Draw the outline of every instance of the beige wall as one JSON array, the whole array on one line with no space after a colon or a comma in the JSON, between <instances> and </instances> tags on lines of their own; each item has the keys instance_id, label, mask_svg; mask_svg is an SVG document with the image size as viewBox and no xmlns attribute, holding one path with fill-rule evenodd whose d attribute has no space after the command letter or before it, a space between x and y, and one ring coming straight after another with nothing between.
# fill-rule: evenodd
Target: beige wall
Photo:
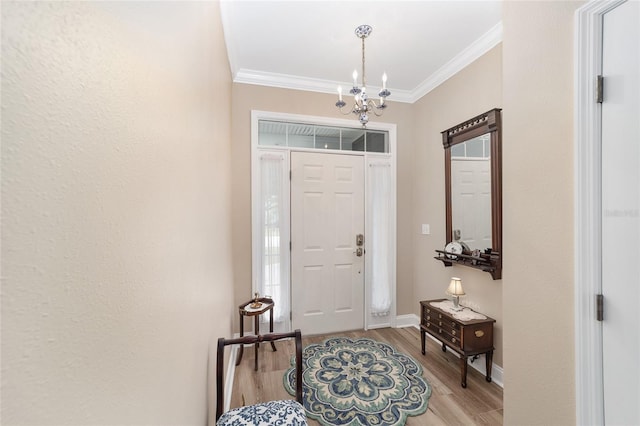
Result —
<instances>
[{"instance_id":1,"label":"beige wall","mask_svg":"<svg viewBox=\"0 0 640 426\"><path fill-rule=\"evenodd\" d=\"M504 402L505 424L575 424L573 276L573 120L573 14L582 2L504 2L503 70L504 142L503 146L504 182L504 244L505 258L503 274L505 379Z\"/></svg>"},{"instance_id":2,"label":"beige wall","mask_svg":"<svg viewBox=\"0 0 640 426\"><path fill-rule=\"evenodd\" d=\"M217 3L97 2L2 2L2 425L176 424L205 424L214 410L211 375L215 368L215 337L229 335L233 299L230 227L230 111L231 83Z\"/></svg>"},{"instance_id":3,"label":"beige wall","mask_svg":"<svg viewBox=\"0 0 640 426\"><path fill-rule=\"evenodd\" d=\"M445 268L441 262L433 259L436 249L443 249L446 240L444 170L444 153L441 132L472 117L502 105L502 48L498 45L451 78L423 97L413 105L415 117L414 144L414 153L411 166L414 170L413 201L411 208L413 212L412 223L413 234L410 242L414 248L414 295L410 312L418 313L418 301L446 297L445 291L452 276L461 277L466 296L461 299L463 304L471 302L482 312L496 319L494 341L495 348L494 363L502 366L502 328L502 280L493 280L488 273L460 266ZM431 235L419 235L421 223L430 223Z\"/></svg>"},{"instance_id":4,"label":"beige wall","mask_svg":"<svg viewBox=\"0 0 640 426\"><path fill-rule=\"evenodd\" d=\"M251 195L250 190L251 110L258 110L328 117L343 119L335 106L338 96L317 93L241 84L233 84L232 109L232 122L233 216L234 268L237 306L251 297ZM412 174L412 159L413 129L412 110L409 104L390 102L384 116L370 119L379 122L389 122L397 124L397 156L398 218L397 287L398 291L397 310L399 314L412 312L413 301L412 288L411 246L407 243L411 237L411 203L413 179Z\"/></svg>"}]
</instances>

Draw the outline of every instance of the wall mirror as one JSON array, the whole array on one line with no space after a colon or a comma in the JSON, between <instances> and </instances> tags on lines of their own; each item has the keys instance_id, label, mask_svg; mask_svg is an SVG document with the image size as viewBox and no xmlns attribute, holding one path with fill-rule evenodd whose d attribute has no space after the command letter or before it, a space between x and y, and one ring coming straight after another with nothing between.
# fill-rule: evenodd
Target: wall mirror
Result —
<instances>
[{"instance_id":1,"label":"wall mirror","mask_svg":"<svg viewBox=\"0 0 640 426\"><path fill-rule=\"evenodd\" d=\"M496 108L457 125L442 132L445 156L446 230L446 241L444 250L437 250L437 259L443 262L446 266L463 265L489 272L494 279L501 279L502 259L502 220L501 109Z\"/></svg>"}]
</instances>

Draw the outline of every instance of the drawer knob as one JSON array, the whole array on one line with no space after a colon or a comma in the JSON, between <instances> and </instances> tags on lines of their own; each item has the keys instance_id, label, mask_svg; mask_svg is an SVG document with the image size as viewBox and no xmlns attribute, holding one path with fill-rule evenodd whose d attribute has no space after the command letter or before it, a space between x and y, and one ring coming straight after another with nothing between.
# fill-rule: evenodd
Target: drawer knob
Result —
<instances>
[{"instance_id":1,"label":"drawer knob","mask_svg":"<svg viewBox=\"0 0 640 426\"><path fill-rule=\"evenodd\" d=\"M452 338L451 341L453 343L455 343L456 339L454 338Z\"/></svg>"},{"instance_id":2,"label":"drawer knob","mask_svg":"<svg viewBox=\"0 0 640 426\"><path fill-rule=\"evenodd\" d=\"M430 327L431 324L428 322L426 324L427 327Z\"/></svg>"},{"instance_id":3,"label":"drawer knob","mask_svg":"<svg viewBox=\"0 0 640 426\"><path fill-rule=\"evenodd\" d=\"M429 315L425 318L428 320L430 320L431 317Z\"/></svg>"},{"instance_id":4,"label":"drawer knob","mask_svg":"<svg viewBox=\"0 0 640 426\"><path fill-rule=\"evenodd\" d=\"M442 326L442 321L440 321L439 324L439 326Z\"/></svg>"},{"instance_id":5,"label":"drawer knob","mask_svg":"<svg viewBox=\"0 0 640 426\"><path fill-rule=\"evenodd\" d=\"M442 318L442 314L439 314L439 318Z\"/></svg>"},{"instance_id":6,"label":"drawer knob","mask_svg":"<svg viewBox=\"0 0 640 426\"><path fill-rule=\"evenodd\" d=\"M483 337L485 333L481 330L478 330L474 332L475 336L478 338Z\"/></svg>"},{"instance_id":7,"label":"drawer knob","mask_svg":"<svg viewBox=\"0 0 640 426\"><path fill-rule=\"evenodd\" d=\"M430 309L426 309L426 312L429 313L430 313Z\"/></svg>"},{"instance_id":8,"label":"drawer knob","mask_svg":"<svg viewBox=\"0 0 640 426\"><path fill-rule=\"evenodd\" d=\"M455 327L456 323L454 322L451 323L452 327Z\"/></svg>"},{"instance_id":9,"label":"drawer knob","mask_svg":"<svg viewBox=\"0 0 640 426\"><path fill-rule=\"evenodd\" d=\"M452 330L452 334L455 336L456 335L456 331L454 330Z\"/></svg>"},{"instance_id":10,"label":"drawer knob","mask_svg":"<svg viewBox=\"0 0 640 426\"><path fill-rule=\"evenodd\" d=\"M439 333L442 334L442 329L439 329Z\"/></svg>"}]
</instances>

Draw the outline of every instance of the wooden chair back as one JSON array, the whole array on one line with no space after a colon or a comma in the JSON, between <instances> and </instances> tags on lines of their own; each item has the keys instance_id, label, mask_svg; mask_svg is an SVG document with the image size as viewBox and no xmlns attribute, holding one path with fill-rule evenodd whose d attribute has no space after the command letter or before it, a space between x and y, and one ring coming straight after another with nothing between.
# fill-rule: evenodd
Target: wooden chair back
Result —
<instances>
[{"instance_id":1,"label":"wooden chair back","mask_svg":"<svg viewBox=\"0 0 640 426\"><path fill-rule=\"evenodd\" d=\"M223 366L224 356L224 347L228 345L239 344L252 344L266 342L270 342L281 339L294 337L295 341L296 359L295 363L296 375L296 400L303 405L302 394L302 343L300 330L296 329L295 331L286 333L275 333L260 335L254 335L231 339L219 338L217 346L216 390L216 422L222 414L224 407L224 401L223 394L224 390L223 381L224 370Z\"/></svg>"}]
</instances>

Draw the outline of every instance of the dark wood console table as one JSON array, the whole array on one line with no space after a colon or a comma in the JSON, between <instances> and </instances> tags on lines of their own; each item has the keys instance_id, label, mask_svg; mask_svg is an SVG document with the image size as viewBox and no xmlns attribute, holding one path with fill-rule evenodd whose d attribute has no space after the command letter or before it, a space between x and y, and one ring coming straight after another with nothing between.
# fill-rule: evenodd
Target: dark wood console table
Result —
<instances>
[{"instance_id":1,"label":"dark wood console table","mask_svg":"<svg viewBox=\"0 0 640 426\"><path fill-rule=\"evenodd\" d=\"M485 354L486 360L486 381L491 383L491 376L492 360L494 348L493 343L493 325L496 321L491 318L464 320L456 319L451 312L432 305L432 303L447 301L447 299L437 299L435 300L421 301L421 321L420 326L422 355L425 355L425 332L429 334L442 343L442 350L446 352L447 347L460 355L461 386L466 389L467 365L467 358ZM464 311L477 313L468 308Z\"/></svg>"}]
</instances>

